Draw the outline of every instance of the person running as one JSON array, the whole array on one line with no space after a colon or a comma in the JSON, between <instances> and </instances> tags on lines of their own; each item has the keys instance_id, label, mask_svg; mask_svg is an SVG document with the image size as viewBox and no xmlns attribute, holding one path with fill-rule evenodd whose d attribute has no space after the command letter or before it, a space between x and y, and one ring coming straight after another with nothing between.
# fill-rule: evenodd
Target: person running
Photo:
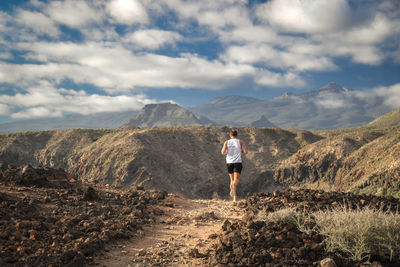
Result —
<instances>
[{"instance_id":1,"label":"person running","mask_svg":"<svg viewBox=\"0 0 400 267\"><path fill-rule=\"evenodd\" d=\"M223 146L221 150L221 155L226 155L226 159L227 167L230 179L230 195L233 199L234 203L237 198L236 191L242 169L242 163L241 154L247 154L248 152L243 142L237 138L237 130L231 128L230 135L230 140L225 141Z\"/></svg>"}]
</instances>

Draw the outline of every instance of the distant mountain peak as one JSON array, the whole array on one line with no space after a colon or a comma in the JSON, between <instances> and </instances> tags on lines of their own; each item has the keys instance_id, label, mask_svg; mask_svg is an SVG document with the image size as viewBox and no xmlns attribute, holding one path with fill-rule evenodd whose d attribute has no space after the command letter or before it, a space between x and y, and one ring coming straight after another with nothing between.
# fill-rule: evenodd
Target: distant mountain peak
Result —
<instances>
[{"instance_id":1,"label":"distant mountain peak","mask_svg":"<svg viewBox=\"0 0 400 267\"><path fill-rule=\"evenodd\" d=\"M196 117L193 113L186 109L174 103L165 102L167 103L151 104L145 105L142 109L139 114L130 120L126 125L138 126L143 128L158 127L183 126L193 126L198 125L211 124L211 121L204 117L200 119Z\"/></svg>"},{"instance_id":2,"label":"distant mountain peak","mask_svg":"<svg viewBox=\"0 0 400 267\"><path fill-rule=\"evenodd\" d=\"M249 126L254 127L276 127L273 123L268 120L265 115L261 115L260 119L257 120L251 123Z\"/></svg>"},{"instance_id":3,"label":"distant mountain peak","mask_svg":"<svg viewBox=\"0 0 400 267\"><path fill-rule=\"evenodd\" d=\"M350 90L347 88L345 88L335 82L329 82L329 83L325 85L319 89L308 92L300 95L303 99L306 99L321 96L328 94L345 94L349 93Z\"/></svg>"},{"instance_id":4,"label":"distant mountain peak","mask_svg":"<svg viewBox=\"0 0 400 267\"><path fill-rule=\"evenodd\" d=\"M143 110L151 110L155 108L169 108L180 107L177 104L169 102L161 102L163 103L151 104L146 104L143 108Z\"/></svg>"},{"instance_id":5,"label":"distant mountain peak","mask_svg":"<svg viewBox=\"0 0 400 267\"><path fill-rule=\"evenodd\" d=\"M318 91L323 92L344 93L343 92L347 93L350 90L348 89L343 87L335 82L329 82L329 83L319 89Z\"/></svg>"}]
</instances>

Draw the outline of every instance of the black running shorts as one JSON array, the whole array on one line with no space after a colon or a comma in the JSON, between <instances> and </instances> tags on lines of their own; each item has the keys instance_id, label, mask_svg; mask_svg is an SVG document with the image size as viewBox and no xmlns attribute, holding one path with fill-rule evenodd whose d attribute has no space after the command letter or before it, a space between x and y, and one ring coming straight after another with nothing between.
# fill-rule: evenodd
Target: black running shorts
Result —
<instances>
[{"instance_id":1,"label":"black running shorts","mask_svg":"<svg viewBox=\"0 0 400 267\"><path fill-rule=\"evenodd\" d=\"M236 172L241 173L242 169L242 163L228 163L227 165L228 173L232 173Z\"/></svg>"}]
</instances>

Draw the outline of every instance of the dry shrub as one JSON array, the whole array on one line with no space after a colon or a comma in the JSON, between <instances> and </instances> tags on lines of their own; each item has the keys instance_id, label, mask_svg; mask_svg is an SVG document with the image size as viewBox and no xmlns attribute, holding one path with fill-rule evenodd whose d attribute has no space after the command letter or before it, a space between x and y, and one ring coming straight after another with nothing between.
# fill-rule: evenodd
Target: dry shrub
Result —
<instances>
[{"instance_id":1,"label":"dry shrub","mask_svg":"<svg viewBox=\"0 0 400 267\"><path fill-rule=\"evenodd\" d=\"M285 208L269 213L263 211L258 213L256 220L260 220L269 223L273 223L282 222L291 223L295 224L300 231L310 235L314 230L315 223L313 223L313 219L311 215L303 212L296 211L296 208L292 207L290 208Z\"/></svg>"},{"instance_id":2,"label":"dry shrub","mask_svg":"<svg viewBox=\"0 0 400 267\"><path fill-rule=\"evenodd\" d=\"M332 211L320 211L313 213L317 228L319 233L325 236L325 244L328 252L339 252L343 253L353 260L358 261L365 261L369 259L371 251L379 251L390 254L391 259L400 255L400 218L399 214L369 208L354 210L349 210L345 208L340 208Z\"/></svg>"},{"instance_id":3,"label":"dry shrub","mask_svg":"<svg viewBox=\"0 0 400 267\"><path fill-rule=\"evenodd\" d=\"M267 222L277 222L281 221L294 223L300 231L310 235L313 231L325 236L324 242L327 252L339 253L340 255L358 262L364 262L368 261L372 251L378 251L390 255L390 261L395 257L400 257L400 215L397 213L369 208L353 210L343 207L332 210L321 210L313 213L299 212L294 208L286 208L270 213L260 212L256 218Z\"/></svg>"},{"instance_id":4,"label":"dry shrub","mask_svg":"<svg viewBox=\"0 0 400 267\"><path fill-rule=\"evenodd\" d=\"M297 212L295 208L285 208L269 213L264 211L260 211L257 216L256 220L264 221L268 223L285 222L293 222Z\"/></svg>"}]
</instances>

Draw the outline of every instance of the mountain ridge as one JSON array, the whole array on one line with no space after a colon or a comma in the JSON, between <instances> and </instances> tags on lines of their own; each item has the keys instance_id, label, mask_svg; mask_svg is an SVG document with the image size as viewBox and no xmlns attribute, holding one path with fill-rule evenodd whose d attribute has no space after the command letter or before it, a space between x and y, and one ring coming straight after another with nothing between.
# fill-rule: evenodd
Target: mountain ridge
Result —
<instances>
[{"instance_id":1,"label":"mountain ridge","mask_svg":"<svg viewBox=\"0 0 400 267\"><path fill-rule=\"evenodd\" d=\"M167 102L165 103L153 104L149 104L145 105L141 111L135 117L130 119L126 125L127 126L136 126L144 128L159 127L184 126L198 126L206 124L214 124L207 117L203 116L198 118L191 112L189 110L172 103Z\"/></svg>"},{"instance_id":2,"label":"mountain ridge","mask_svg":"<svg viewBox=\"0 0 400 267\"><path fill-rule=\"evenodd\" d=\"M190 125L206 125L210 124L238 126L250 126L263 115L272 125L282 128L291 128L311 130L332 129L360 126L370 122L394 108L385 104L385 99L379 96L375 96L371 99L360 97L358 92L346 88L334 82L330 82L319 89L300 94L286 92L277 97L265 100L252 97L234 95L218 97L195 107L187 108L200 122L193 118L189 119ZM59 129L82 128L118 128L125 124L141 111L130 111L87 115L88 116L72 114L62 118L45 118L26 121L6 123L0 124L0 133ZM269 127L269 123L258 127ZM175 125L166 122L164 126ZM176 123L177 126L185 123ZM162 126L162 122L158 122Z\"/></svg>"},{"instance_id":3,"label":"mountain ridge","mask_svg":"<svg viewBox=\"0 0 400 267\"><path fill-rule=\"evenodd\" d=\"M113 130L88 130L78 129L21 133L0 135L0 161L17 165L29 164L35 166L42 166L65 169L72 175L86 181L103 183L126 187L143 186L147 188L161 189L193 198L210 198L216 195L223 198L228 196L227 176L224 157L220 155L220 150L229 133L229 127L211 126L193 126L191 127L141 128L129 127ZM400 129L400 122L389 127L381 126L372 127L368 125L345 129L316 131L294 130L286 130L275 128L238 127L239 138L245 142L250 153L243 157L245 167L242 174L239 196L262 191L269 191L279 188L292 186L380 194L388 194L400 197L400 137L397 133Z\"/></svg>"},{"instance_id":4,"label":"mountain ridge","mask_svg":"<svg viewBox=\"0 0 400 267\"><path fill-rule=\"evenodd\" d=\"M320 88L321 89L314 90L298 95L299 97L306 98L320 96L327 94L346 94L350 92L351 90L347 88L343 87L335 82L329 82L329 83Z\"/></svg>"},{"instance_id":5,"label":"mountain ridge","mask_svg":"<svg viewBox=\"0 0 400 267\"><path fill-rule=\"evenodd\" d=\"M384 99L378 98L371 101L359 97L357 93L334 82L330 82L319 89L300 94L295 94L287 92L275 98L259 101L255 101L249 104L245 103L239 104L235 102L230 105L226 102L222 105L213 104L213 100L192 108L190 110L196 114L201 114L220 124L228 122L241 126L249 125L249 122L258 120L262 114L276 126L282 128L291 128L311 130L331 129L361 126L392 110L394 108L385 105Z\"/></svg>"}]
</instances>

